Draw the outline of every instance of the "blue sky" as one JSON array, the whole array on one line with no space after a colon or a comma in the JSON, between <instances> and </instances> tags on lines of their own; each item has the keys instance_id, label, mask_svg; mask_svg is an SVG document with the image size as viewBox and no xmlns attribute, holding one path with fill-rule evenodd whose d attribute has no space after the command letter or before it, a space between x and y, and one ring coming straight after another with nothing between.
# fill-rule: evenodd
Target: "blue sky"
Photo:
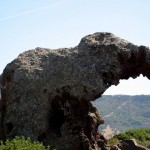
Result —
<instances>
[{"instance_id":1,"label":"blue sky","mask_svg":"<svg viewBox=\"0 0 150 150\"><path fill-rule=\"evenodd\" d=\"M110 32L135 44L139 45L143 45L150 46L150 10L149 8L150 4L150 0L24 0L8 0L4 1L0 1L0 69L0 74L1 74L6 65L14 59L21 53L27 50L37 47L57 48L64 47L73 47L79 43L81 38L87 34L91 34L95 32ZM117 86L114 93L114 88L110 88L106 94L150 94L149 90L150 82L144 78L140 77L139 79L126 81L127 82L124 86L124 82ZM141 89L137 89L138 86ZM134 85L136 87L131 87Z\"/></svg>"}]
</instances>

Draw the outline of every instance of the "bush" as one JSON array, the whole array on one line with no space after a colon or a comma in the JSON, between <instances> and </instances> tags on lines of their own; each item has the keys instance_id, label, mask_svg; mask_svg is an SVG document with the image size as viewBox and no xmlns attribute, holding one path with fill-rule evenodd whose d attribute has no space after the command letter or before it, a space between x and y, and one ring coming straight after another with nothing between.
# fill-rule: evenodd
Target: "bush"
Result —
<instances>
[{"instance_id":1,"label":"bush","mask_svg":"<svg viewBox=\"0 0 150 150\"><path fill-rule=\"evenodd\" d=\"M121 141L131 139L136 139L137 143L138 143L144 146L149 146L150 144L150 129L146 129L145 128L141 129L137 129L129 130L123 133L120 133L116 135L108 141L110 145L111 144L112 146L112 144L116 144Z\"/></svg>"},{"instance_id":2,"label":"bush","mask_svg":"<svg viewBox=\"0 0 150 150\"><path fill-rule=\"evenodd\" d=\"M1 140L0 145L0 150L49 150L49 147L45 148L47 147L44 147L42 143L38 142L32 142L30 138L26 139L23 137L16 137L12 140L6 140L6 142L2 142Z\"/></svg>"}]
</instances>

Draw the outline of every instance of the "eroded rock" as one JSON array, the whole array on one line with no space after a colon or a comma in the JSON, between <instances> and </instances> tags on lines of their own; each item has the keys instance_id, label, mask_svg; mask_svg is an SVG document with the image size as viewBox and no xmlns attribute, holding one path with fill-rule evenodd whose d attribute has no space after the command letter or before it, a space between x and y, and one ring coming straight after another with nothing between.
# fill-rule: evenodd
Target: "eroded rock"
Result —
<instances>
[{"instance_id":1,"label":"eroded rock","mask_svg":"<svg viewBox=\"0 0 150 150\"><path fill-rule=\"evenodd\" d=\"M30 137L34 140L38 140L57 148L57 150L96 150L104 146L97 144L103 139L98 131L98 126L104 122L102 118L97 111L97 109L89 102L101 96L106 89L112 85L117 85L120 79L127 79L131 77L135 78L141 74L150 78L150 52L148 48L143 46L139 47L129 42L119 38L110 33L94 33L96 34L86 36L82 39L78 46L73 48L52 50L44 48L38 48L27 51L19 55L16 59L6 66L2 75L2 111L1 124L3 132L1 134L1 138L11 138L17 135L22 135L26 137Z\"/></svg>"},{"instance_id":2,"label":"eroded rock","mask_svg":"<svg viewBox=\"0 0 150 150\"><path fill-rule=\"evenodd\" d=\"M135 139L129 139L131 140L126 140L122 141L119 145L118 143L118 147L122 150L149 150L149 149L145 147L138 144L137 143Z\"/></svg>"}]
</instances>

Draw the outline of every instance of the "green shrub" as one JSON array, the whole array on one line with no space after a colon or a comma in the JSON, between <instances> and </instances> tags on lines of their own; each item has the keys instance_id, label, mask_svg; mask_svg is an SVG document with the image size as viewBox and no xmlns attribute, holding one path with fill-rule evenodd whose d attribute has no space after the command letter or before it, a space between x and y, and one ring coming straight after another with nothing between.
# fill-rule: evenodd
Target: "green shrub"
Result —
<instances>
[{"instance_id":1,"label":"green shrub","mask_svg":"<svg viewBox=\"0 0 150 150\"><path fill-rule=\"evenodd\" d=\"M118 143L120 141L126 140L129 139L136 139L136 141L140 144L144 146L146 146L150 145L150 129L140 128L142 129L137 129L129 130L123 133L120 133L116 135L108 141L110 145Z\"/></svg>"},{"instance_id":2,"label":"green shrub","mask_svg":"<svg viewBox=\"0 0 150 150\"><path fill-rule=\"evenodd\" d=\"M26 139L23 137L16 137L12 140L6 140L6 141L5 143L1 141L0 144L0 150L49 150L49 147L45 148L47 147L44 147L42 143L38 142L32 142L30 138Z\"/></svg>"}]
</instances>

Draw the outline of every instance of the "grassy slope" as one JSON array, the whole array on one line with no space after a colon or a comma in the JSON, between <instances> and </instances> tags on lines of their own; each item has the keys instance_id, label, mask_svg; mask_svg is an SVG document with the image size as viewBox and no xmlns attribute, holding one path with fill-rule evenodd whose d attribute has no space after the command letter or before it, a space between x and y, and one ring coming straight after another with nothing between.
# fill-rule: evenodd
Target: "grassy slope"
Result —
<instances>
[{"instance_id":1,"label":"grassy slope","mask_svg":"<svg viewBox=\"0 0 150 150\"><path fill-rule=\"evenodd\" d=\"M114 145L120 142L121 141L129 139L136 139L137 143L139 144L148 147L146 146L150 146L150 128L146 129L142 128L144 129L140 128L142 129L137 129L129 130L123 133L120 133L114 136L113 138L109 139L109 143L110 145Z\"/></svg>"}]
</instances>

